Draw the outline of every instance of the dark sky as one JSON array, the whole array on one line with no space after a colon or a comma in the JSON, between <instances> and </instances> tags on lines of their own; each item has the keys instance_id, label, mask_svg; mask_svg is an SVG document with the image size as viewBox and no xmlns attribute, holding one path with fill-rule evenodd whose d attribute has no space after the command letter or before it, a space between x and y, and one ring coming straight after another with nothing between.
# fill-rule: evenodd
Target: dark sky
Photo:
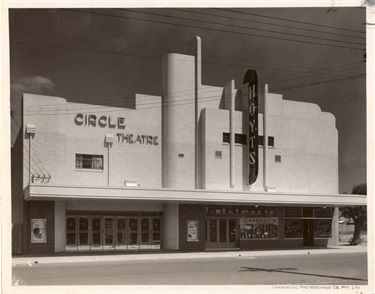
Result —
<instances>
[{"instance_id":1,"label":"dark sky","mask_svg":"<svg viewBox=\"0 0 375 294\"><path fill-rule=\"evenodd\" d=\"M52 9L11 9L9 15L10 36L11 94L11 105L15 118L19 118L21 93L26 92L63 97L70 101L123 107L132 106L135 93L161 95L161 56L171 52L182 53L185 43L196 35L202 37L203 84L221 86L233 78L239 87L247 69L256 69L260 78L260 85L268 83L270 92L283 94L284 99L316 103L325 111L335 114L339 137L339 192L350 192L353 185L366 182L366 63L363 56L366 42L366 13L365 8L347 8L283 8L247 9L241 8L215 9L92 9L88 10ZM13 123L12 141L18 129L17 124Z\"/></svg>"}]
</instances>

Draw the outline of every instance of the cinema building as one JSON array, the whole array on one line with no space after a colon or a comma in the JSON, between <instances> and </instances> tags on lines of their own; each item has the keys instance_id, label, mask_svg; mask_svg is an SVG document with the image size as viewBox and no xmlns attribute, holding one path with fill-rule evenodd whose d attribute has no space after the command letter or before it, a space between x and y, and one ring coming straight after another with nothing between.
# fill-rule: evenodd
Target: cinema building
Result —
<instances>
[{"instance_id":1,"label":"cinema building","mask_svg":"<svg viewBox=\"0 0 375 294\"><path fill-rule=\"evenodd\" d=\"M250 77L236 87L232 80L222 87L201 84L201 55L200 40L197 36L186 54L169 54L163 57L162 75L163 97L136 94L133 108L121 108L68 102L65 98L27 94L23 95L22 126L12 151L12 198L13 252L17 254L52 254L62 252L76 252L162 250L191 251L220 250L245 250L269 248L301 248L305 246L323 247L338 245L338 206L353 205L366 205L365 195L338 195L338 135L333 114L323 112L314 104L284 100L280 94L268 93L266 87L254 85Z\"/></svg>"}]
</instances>

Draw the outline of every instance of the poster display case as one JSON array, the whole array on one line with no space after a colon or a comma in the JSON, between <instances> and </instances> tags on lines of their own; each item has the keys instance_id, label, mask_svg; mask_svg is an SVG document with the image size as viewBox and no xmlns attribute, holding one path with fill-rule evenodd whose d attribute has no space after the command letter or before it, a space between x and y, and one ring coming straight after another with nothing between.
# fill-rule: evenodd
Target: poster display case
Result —
<instances>
[{"instance_id":1,"label":"poster display case","mask_svg":"<svg viewBox=\"0 0 375 294\"><path fill-rule=\"evenodd\" d=\"M188 220L187 223L187 240L188 242L192 242L199 241L199 221L197 220Z\"/></svg>"},{"instance_id":2,"label":"poster display case","mask_svg":"<svg viewBox=\"0 0 375 294\"><path fill-rule=\"evenodd\" d=\"M31 243L46 243L47 241L46 231L47 221L46 219L32 219L31 222Z\"/></svg>"}]
</instances>

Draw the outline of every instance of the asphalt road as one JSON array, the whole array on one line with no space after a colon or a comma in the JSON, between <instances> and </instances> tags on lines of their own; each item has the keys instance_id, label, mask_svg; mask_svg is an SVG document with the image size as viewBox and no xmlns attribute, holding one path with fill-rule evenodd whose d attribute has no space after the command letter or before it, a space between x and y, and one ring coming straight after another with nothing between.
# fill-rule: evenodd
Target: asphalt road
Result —
<instances>
[{"instance_id":1,"label":"asphalt road","mask_svg":"<svg viewBox=\"0 0 375 294\"><path fill-rule=\"evenodd\" d=\"M305 285L367 285L367 253L348 253L346 254L325 254L254 257L208 258L176 260L129 261L113 262L103 262L51 264L36 264L32 266L24 265L13 267L13 275L20 279L25 285L279 285L292 284Z\"/></svg>"}]
</instances>

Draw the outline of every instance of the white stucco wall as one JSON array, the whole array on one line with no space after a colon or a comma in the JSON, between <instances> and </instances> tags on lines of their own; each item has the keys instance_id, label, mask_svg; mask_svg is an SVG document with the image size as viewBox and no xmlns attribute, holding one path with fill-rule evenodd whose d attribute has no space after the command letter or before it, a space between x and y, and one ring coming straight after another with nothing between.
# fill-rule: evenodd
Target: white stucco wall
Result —
<instances>
[{"instance_id":1,"label":"white stucco wall","mask_svg":"<svg viewBox=\"0 0 375 294\"><path fill-rule=\"evenodd\" d=\"M163 59L162 82L163 80L163 105L162 110L163 128L162 132L163 142L163 187L170 188L195 189L195 183L195 115L195 60L194 56L178 54L167 54Z\"/></svg>"},{"instance_id":2,"label":"white stucco wall","mask_svg":"<svg viewBox=\"0 0 375 294\"><path fill-rule=\"evenodd\" d=\"M270 94L268 98L269 103L268 120L268 135L274 137L275 146L268 149L267 185L275 187L278 192L327 193L333 194L338 193L338 135L333 114L321 112L320 108L315 104L282 100L282 95ZM205 136L203 164L204 168L205 188L210 189L216 189L229 190L229 145L222 141L223 132L229 132L229 110L204 109L204 132ZM248 170L247 159L248 155L247 146L236 145L235 152L235 185L234 190L240 190L263 191L263 147L259 147L259 172L257 180L250 188L247 184ZM235 124L236 133L247 133L247 130L242 128L242 112L236 110ZM263 135L263 114L259 113L259 135ZM215 158L215 151L221 151L223 155L221 159ZM281 156L281 163L275 162L275 155Z\"/></svg>"},{"instance_id":3,"label":"white stucco wall","mask_svg":"<svg viewBox=\"0 0 375 294\"><path fill-rule=\"evenodd\" d=\"M140 110L98 106L86 104L70 103L63 98L24 94L24 130L27 124L34 124L37 132L31 142L31 171L34 175L50 174L51 178L47 183L52 184L81 185L112 186L124 186L125 180L135 180L143 187L161 188L161 116L159 107L149 108L141 107L142 103L138 103ZM108 122L110 116L113 124L120 117L125 118L125 128L92 126L80 125L75 124L75 118L78 113L96 115L97 118L105 116ZM103 170L80 170L75 167L75 154L82 154L103 155ZM24 158L28 162L29 154L29 139L24 137ZM109 149L104 143L106 134L113 134L114 142ZM141 100L153 101L160 105L160 97L141 95ZM122 135L133 134L133 144L122 140ZM138 135L151 136L154 144L148 144L147 137L142 137L142 143L136 140ZM24 171L24 186L28 185L28 169Z\"/></svg>"},{"instance_id":4,"label":"white stucco wall","mask_svg":"<svg viewBox=\"0 0 375 294\"><path fill-rule=\"evenodd\" d=\"M153 101L160 104L160 98L155 96L138 95L138 110L71 103L62 98L25 94L24 101L24 129L28 123L36 125L36 133L31 142L31 171L35 174L51 174L50 184L104 186L124 186L125 180L136 180L143 188L162 188L162 174L167 188L194 189L195 152L194 124L191 118L194 114L190 103L187 110L183 107L168 107L165 120L166 125L162 131L160 108L141 108L144 101ZM274 187L281 192L331 193L337 193L338 179L338 138L334 115L322 112L316 104L283 100L281 95L269 94L268 135L274 137L275 147L268 150L268 185ZM229 110L215 108L203 108L200 113L201 157L201 176L202 188L213 189L229 189L229 144L223 143L222 132L229 132ZM257 181L252 187L248 186L247 146L235 145L235 190L263 191L263 147L259 147L259 173ZM74 120L77 113L103 115L115 120L119 117L125 117L125 129L94 126L77 125ZM104 165L101 171L75 169L75 157L77 153L103 155ZM121 134L146 135L157 137L157 145L122 143ZM191 89L193 81L186 80L185 74L175 78L176 69L172 67L171 71L173 83L169 87L168 93L173 93L179 89ZM243 127L242 112L235 111L235 132L247 134L247 130ZM108 149L104 143L105 134L113 134L115 143ZM26 160L29 156L29 138L25 136L23 153ZM263 114L259 113L259 135L263 134ZM213 86L211 92L219 97L223 91ZM28 185L28 169L24 168L24 186ZM164 167L162 170L162 140L166 145L163 156ZM215 157L215 151L222 151L222 158ZM275 155L281 156L281 163L275 163ZM182 60L178 59L176 67L181 67ZM190 64L192 59L188 56L185 61ZM169 99L181 99L170 94ZM205 86L205 92L210 93L209 87Z\"/></svg>"}]
</instances>

